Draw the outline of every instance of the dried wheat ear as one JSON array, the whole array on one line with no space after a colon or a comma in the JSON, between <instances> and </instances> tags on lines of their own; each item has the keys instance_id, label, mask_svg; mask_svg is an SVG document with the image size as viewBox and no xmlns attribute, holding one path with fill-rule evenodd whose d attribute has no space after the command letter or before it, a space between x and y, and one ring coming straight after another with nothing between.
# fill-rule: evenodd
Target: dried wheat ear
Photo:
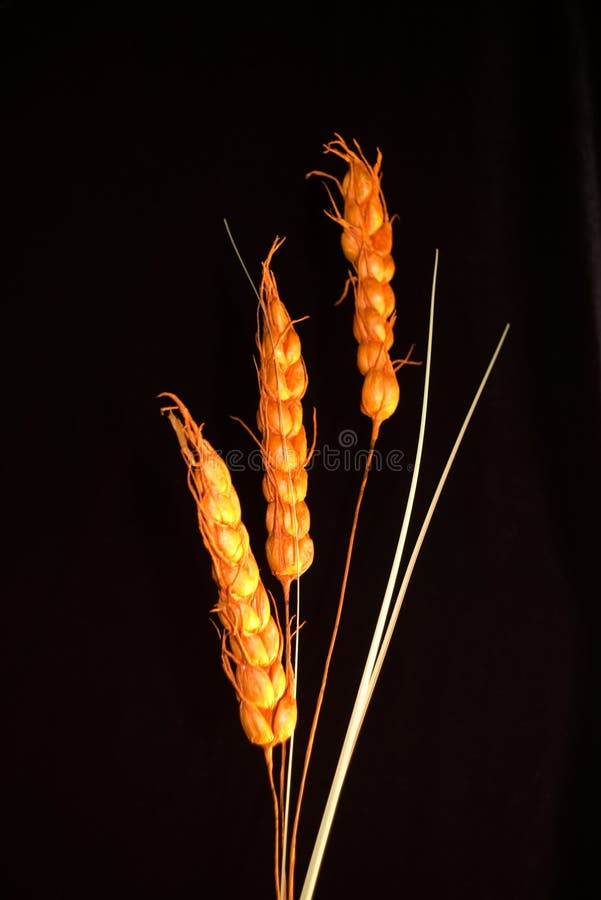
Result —
<instances>
[{"instance_id":1,"label":"dried wheat ear","mask_svg":"<svg viewBox=\"0 0 601 900\"><path fill-rule=\"evenodd\" d=\"M368 163L356 141L354 150L338 135L326 145L323 152L336 154L348 164L342 183L329 173L314 170L306 176L319 175L335 182L343 201L343 211L339 209L326 184L333 209L326 214L342 227L341 244L344 255L352 265L339 303L352 285L355 298L353 332L358 343L357 364L363 377L360 410L372 420L372 440L377 440L381 424L395 412L399 401L399 386L396 373L401 366L410 363L411 348L405 359L393 360L389 354L394 341L393 329L396 317L394 292L390 284L396 266L392 255L392 221L388 214L381 186L381 171L382 155L378 149L374 166Z\"/></svg>"},{"instance_id":2,"label":"dried wheat ear","mask_svg":"<svg viewBox=\"0 0 601 900\"><path fill-rule=\"evenodd\" d=\"M260 292L259 323L257 337L260 363L258 367L260 398L257 417L264 468L263 492L268 504L266 516L267 533L266 554L272 573L281 581L287 598L291 581L306 572L313 560L313 542L309 534L310 516L306 500L308 478L306 468L310 457L303 417L302 400L307 389L308 381L299 336L285 306L279 296L276 280L270 267L273 255L283 241L276 238L264 263Z\"/></svg>"},{"instance_id":3,"label":"dried wheat ear","mask_svg":"<svg viewBox=\"0 0 601 900\"><path fill-rule=\"evenodd\" d=\"M287 740L294 731L297 711L294 693L294 677L291 666L283 663L284 638L267 591L260 577L258 565L251 549L248 532L242 521L240 503L225 462L202 434L203 427L196 424L187 408L175 394L163 393L161 397L169 398L173 405L162 407L176 433L188 473L188 485L196 503L200 533L211 558L213 578L219 590L218 601L213 610L221 625L223 668L237 695L242 726L249 741L267 750Z\"/></svg>"}]
</instances>

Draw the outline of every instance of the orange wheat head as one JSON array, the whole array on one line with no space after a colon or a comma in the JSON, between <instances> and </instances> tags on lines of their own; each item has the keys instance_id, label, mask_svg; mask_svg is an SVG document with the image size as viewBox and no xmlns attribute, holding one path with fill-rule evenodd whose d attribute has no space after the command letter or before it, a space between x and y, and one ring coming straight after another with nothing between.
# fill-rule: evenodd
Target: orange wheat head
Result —
<instances>
[{"instance_id":1,"label":"orange wheat head","mask_svg":"<svg viewBox=\"0 0 601 900\"><path fill-rule=\"evenodd\" d=\"M294 695L294 677L290 664L283 665L284 637L278 621L272 614L272 604L260 576L257 563L250 547L248 532L241 519L240 503L225 462L202 434L202 426L196 424L184 404L174 394L164 393L160 397L169 398L173 405L162 407L176 433L188 472L188 485L196 503L200 533L212 560L212 574L219 591L218 601L213 610L221 624L223 668L237 695L241 722L248 739L269 753L275 745L285 742L292 735L296 722L296 701Z\"/></svg>"},{"instance_id":2,"label":"orange wheat head","mask_svg":"<svg viewBox=\"0 0 601 900\"><path fill-rule=\"evenodd\" d=\"M320 175L334 181L343 199L343 211L339 209L329 190L332 209L326 214L342 227L341 242L343 253L352 266L341 300L352 284L355 297L353 332L358 343L357 358L358 368L364 377L361 399L361 411L372 419L372 440L376 440L382 422L393 414L399 402L399 386L396 373L401 366L408 363L412 348L405 359L393 361L389 354L394 340L393 329L396 317L394 293L390 283L396 269L392 255L392 221L389 217L381 187L381 172L382 154L378 149L375 165L369 165L358 143L354 141L355 150L351 149L341 136L337 136L323 148L325 153L332 153L342 158L349 168L341 182L329 173L314 171L308 175Z\"/></svg>"},{"instance_id":3,"label":"orange wheat head","mask_svg":"<svg viewBox=\"0 0 601 900\"><path fill-rule=\"evenodd\" d=\"M257 339L259 358L258 370L260 397L257 419L264 467L263 492L268 504L266 516L267 533L266 554L272 573L281 583L287 597L290 583L308 569L313 559L313 542L309 534L310 516L306 501L307 487L307 466L310 456L303 419L302 400L306 392L308 379L301 351L301 343L293 322L279 296L276 280L270 267L273 255L283 241L276 238L263 265L260 289L259 320Z\"/></svg>"}]
</instances>

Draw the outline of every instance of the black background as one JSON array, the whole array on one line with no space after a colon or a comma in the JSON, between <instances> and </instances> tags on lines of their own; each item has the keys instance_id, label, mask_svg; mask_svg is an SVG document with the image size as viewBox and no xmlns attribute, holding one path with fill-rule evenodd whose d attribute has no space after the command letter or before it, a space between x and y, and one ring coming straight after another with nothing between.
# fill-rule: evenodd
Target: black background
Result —
<instances>
[{"instance_id":1,"label":"black background","mask_svg":"<svg viewBox=\"0 0 601 900\"><path fill-rule=\"evenodd\" d=\"M346 273L337 226L325 217L326 191L311 169L344 170L321 150L336 132L359 141L368 158L383 150L384 194L395 221L396 352L425 357L429 300L435 249L440 256L426 443L409 544L413 541L459 427L506 321L512 326L434 516L345 785L315 897L404 896L417 900L545 900L596 896L601 884L598 867L598 605L601 295L597 61L600 45L590 3L401 3L391 8L337 4L220 6L195 17L167 5L132 12L87 4L85 14L5 2L0 9L2 101L2 287L4 592L2 605L8 706L4 719L2 897L59 900L272 897L270 801L262 755L244 739L208 612L216 596L174 435L159 411L158 392L177 392L219 450L250 453L253 442L232 415L254 425L257 389L253 363L256 301L224 228L226 218L254 281L276 234L287 239L272 262L281 295L299 325L310 380L305 409L317 409L317 447L341 450L341 433L353 431L357 450L368 446L368 421L360 415L351 301L335 307ZM302 880L398 536L417 439L424 368L401 370L401 404L380 435L380 453L403 452L403 471L377 470L370 480L301 823L298 881ZM317 455L308 487L316 560L302 582L303 643L299 679L299 759L331 629L359 472L324 465ZM234 479L266 581L261 475L244 465Z\"/></svg>"}]
</instances>

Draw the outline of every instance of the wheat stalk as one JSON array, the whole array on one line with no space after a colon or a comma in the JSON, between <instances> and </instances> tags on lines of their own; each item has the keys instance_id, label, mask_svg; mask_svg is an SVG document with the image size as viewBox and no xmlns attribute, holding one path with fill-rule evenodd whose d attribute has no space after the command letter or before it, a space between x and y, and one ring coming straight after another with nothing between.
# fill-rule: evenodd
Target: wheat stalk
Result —
<instances>
[{"instance_id":1,"label":"wheat stalk","mask_svg":"<svg viewBox=\"0 0 601 900\"><path fill-rule=\"evenodd\" d=\"M338 761L304 881L300 900L312 900L317 880L343 785L357 741L391 641L414 568L439 499L470 421L505 340L510 326L506 325L494 351L458 433L432 498L401 580L393 610L389 612L390 604L397 580L411 514L413 498L417 484L425 428L432 335L434 292L438 254L437 250L431 307L427 371L416 460L410 493L389 578L372 641Z\"/></svg>"},{"instance_id":2,"label":"wheat stalk","mask_svg":"<svg viewBox=\"0 0 601 900\"><path fill-rule=\"evenodd\" d=\"M263 480L263 492L267 501L266 524L268 535L266 542L266 558L273 574L282 584L287 651L286 666L292 668L291 651L292 644L290 602L290 587L293 580L297 584L296 619L300 616L300 578L312 564L314 552L313 542L309 534L310 514L306 499L308 481L307 468L313 448L309 449L303 419L302 401L307 389L308 380L298 332L279 294L276 280L271 267L272 257L284 240L276 238L262 266L256 341L259 353L258 379L259 383L259 403L257 422L261 437L260 444L265 473ZM281 757L280 802L282 813L281 858L281 890L286 891L287 842L294 742L291 738L287 778L285 771L285 751ZM294 669L298 670L299 644L297 632L294 643L295 651Z\"/></svg>"},{"instance_id":3,"label":"wheat stalk","mask_svg":"<svg viewBox=\"0 0 601 900\"><path fill-rule=\"evenodd\" d=\"M228 467L203 434L203 426L197 425L187 408L175 394L165 392L158 396L170 399L171 405L162 407L175 431L187 469L188 485L196 503L199 528L205 546L211 557L213 578L219 590L218 601L214 609L221 626L221 658L224 671L236 693L242 727L250 742L263 748L274 802L275 826L275 868L276 893L279 897L280 811L273 779L273 748L286 742L294 731L297 715L293 670L289 658L283 666L284 637L279 623L272 613L272 607L251 548L248 532L242 521L240 504Z\"/></svg>"},{"instance_id":4,"label":"wheat stalk","mask_svg":"<svg viewBox=\"0 0 601 900\"><path fill-rule=\"evenodd\" d=\"M279 580L283 590L286 645L286 668L296 672L295 687L298 679L299 649L298 629L291 634L290 592L291 582L296 581L296 620L300 618L300 578L313 562L313 542L309 535L310 515L306 501L307 485L307 468L315 443L315 412L313 423L313 446L308 450L302 403L307 387L308 380L299 337L295 327L299 320L293 321L280 298L276 280L271 267L272 257L285 240L276 237L262 266L260 289L256 288L236 244L228 224L224 219L225 227L235 252L258 300L256 342L260 361L256 364L259 387L259 403L257 418L260 438L241 420L235 417L260 447L265 474L263 478L263 492L268 504L266 512L267 541L266 556L273 575ZM281 855L280 890L285 893L286 882L287 844L294 738L291 733L287 775L285 749L282 747L279 808L282 812L280 841ZM291 656L294 641L294 664Z\"/></svg>"},{"instance_id":5,"label":"wheat stalk","mask_svg":"<svg viewBox=\"0 0 601 900\"><path fill-rule=\"evenodd\" d=\"M281 586L284 599L284 624L282 629L275 602L262 582L228 468L175 394L160 394L172 402L162 408L174 428L187 469L188 484L196 502L200 533L211 558L219 599L213 610L220 625L222 666L236 693L242 726L251 743L263 748L273 802L275 829L274 871L276 900L293 900L298 826L309 765L348 583L361 506L381 425L394 414L399 402L398 370L404 365L421 365L410 359L413 345L403 359L391 358L396 318L395 296L390 283L395 269L392 253L392 224L381 188L381 151L371 166L356 141L351 148L338 133L323 149L341 158L348 166L343 180L316 170L308 175L320 175L335 183L344 202L340 211L326 182L332 208L327 215L342 227L341 247L350 267L340 301L352 286L355 299L353 330L357 343L357 365L363 377L359 410L372 420L369 450L352 520L334 624L306 746L290 840L287 836L292 774L292 752L297 711L299 580L313 562L313 542L309 534L310 518L307 502L307 466L315 446L308 448L302 403L309 381L295 324L281 300L270 263L283 241L276 237L263 263L260 290L256 289L241 259L258 300L257 329L259 403L257 415L258 437L244 424L261 450L264 467L263 492L267 502L265 554L270 570ZM505 330L466 417L442 475L405 572L392 614L390 610L412 509L424 439L432 340L434 298L438 258L437 250L433 277L423 405L415 467L397 549L349 724L303 886L301 900L311 900L344 778L388 649L413 568L450 467L509 327ZM276 790L273 773L273 749L281 747L280 790ZM293 635L289 604L291 583L297 586L296 627ZM287 782L285 778L286 743L290 742Z\"/></svg>"}]
</instances>

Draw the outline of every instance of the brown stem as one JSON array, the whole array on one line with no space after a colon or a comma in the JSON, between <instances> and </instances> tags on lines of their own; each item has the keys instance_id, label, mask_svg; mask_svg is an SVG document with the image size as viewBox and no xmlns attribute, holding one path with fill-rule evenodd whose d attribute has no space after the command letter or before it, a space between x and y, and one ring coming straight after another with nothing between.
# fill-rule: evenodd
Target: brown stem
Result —
<instances>
[{"instance_id":1,"label":"brown stem","mask_svg":"<svg viewBox=\"0 0 601 900\"><path fill-rule=\"evenodd\" d=\"M281 747L280 770L279 797L280 795L280 808L283 812L283 816L285 817L285 797L286 767L286 743L284 742L279 746ZM281 855L285 852L284 842L285 838L284 830L285 824L284 818L281 819L280 826L279 844Z\"/></svg>"},{"instance_id":2,"label":"brown stem","mask_svg":"<svg viewBox=\"0 0 601 900\"><path fill-rule=\"evenodd\" d=\"M324 696L331 661L338 632L346 591L360 510L374 453L377 434L377 429L373 427L369 451L356 503L353 521L348 546L337 611L323 673L307 744L298 794L294 821L291 835L289 853L289 870L287 892L287 900L294 900L294 873L296 858L296 842L301 808L309 765L319 718Z\"/></svg>"},{"instance_id":3,"label":"brown stem","mask_svg":"<svg viewBox=\"0 0 601 900\"><path fill-rule=\"evenodd\" d=\"M288 677L292 667L291 660L291 635L290 612L290 579L288 579L282 582L284 601L284 631L286 644L285 653L286 666L285 669Z\"/></svg>"},{"instance_id":4,"label":"brown stem","mask_svg":"<svg viewBox=\"0 0 601 900\"><path fill-rule=\"evenodd\" d=\"M285 834L287 814L286 801L286 767L287 751L286 742L281 743L279 798L280 808L282 812L282 818L280 822L280 827L279 844L283 862L284 865L285 844L286 834ZM283 590L284 606L284 632L286 645L285 648L285 667L287 682L292 671L291 650L291 629L290 606L290 579L281 581Z\"/></svg>"},{"instance_id":5,"label":"brown stem","mask_svg":"<svg viewBox=\"0 0 601 900\"><path fill-rule=\"evenodd\" d=\"M273 773L273 748L269 747L265 749L265 757L267 768L269 781L274 807L274 825L275 831L274 854L274 871L276 900L282 900L281 894L279 864L280 834L280 819L278 798L274 782Z\"/></svg>"},{"instance_id":6,"label":"brown stem","mask_svg":"<svg viewBox=\"0 0 601 900\"><path fill-rule=\"evenodd\" d=\"M290 608L290 580L282 582L284 601L284 621L285 629L284 631L286 644L285 651L285 668L287 680L288 681L292 667L291 663ZM280 806L281 810L285 811L285 783L286 779L285 766L286 759L285 744L283 742L282 749L280 771ZM281 827L282 832L281 836L282 852L284 852L283 842L284 840L284 821Z\"/></svg>"}]
</instances>

